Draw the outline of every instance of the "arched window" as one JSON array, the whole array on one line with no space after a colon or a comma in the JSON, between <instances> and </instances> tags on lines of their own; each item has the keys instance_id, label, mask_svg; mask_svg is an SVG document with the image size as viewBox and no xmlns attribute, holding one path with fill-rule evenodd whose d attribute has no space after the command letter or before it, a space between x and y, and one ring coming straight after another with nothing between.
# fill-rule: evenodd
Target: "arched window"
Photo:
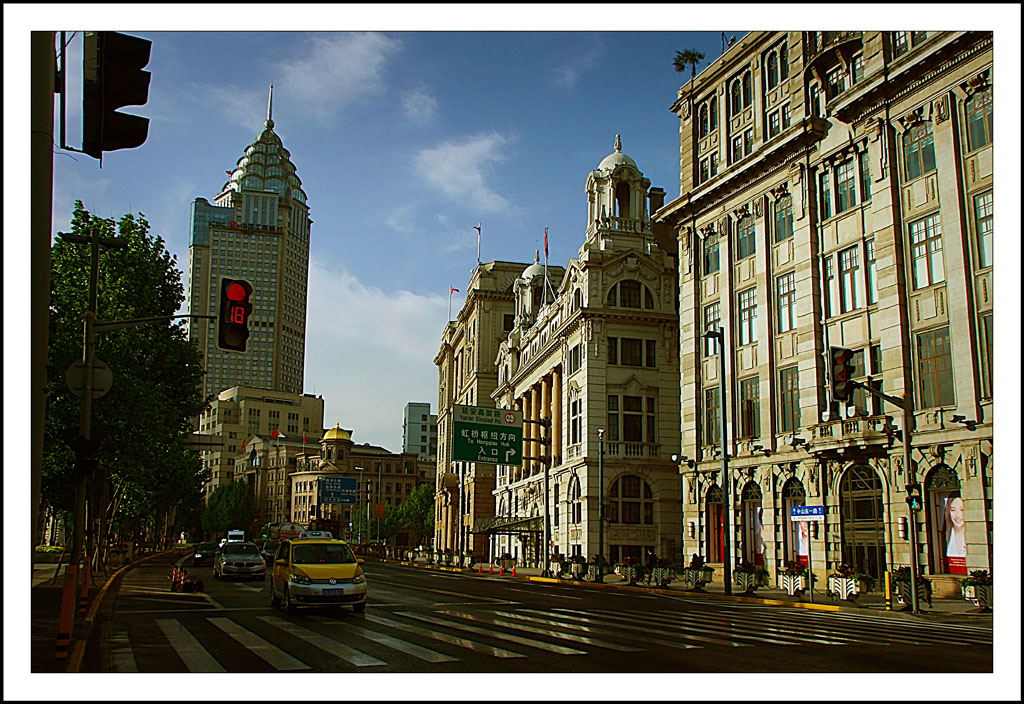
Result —
<instances>
[{"instance_id":1,"label":"arched window","mask_svg":"<svg viewBox=\"0 0 1024 704\"><path fill-rule=\"evenodd\" d=\"M708 104L706 103L701 105L699 113L699 137L703 138L707 136L709 132L709 125Z\"/></svg>"},{"instance_id":2,"label":"arched window","mask_svg":"<svg viewBox=\"0 0 1024 704\"><path fill-rule=\"evenodd\" d=\"M883 495L883 485L876 472L868 465L854 465L846 471L840 483L840 512L843 562L880 579L886 564Z\"/></svg>"},{"instance_id":3,"label":"arched window","mask_svg":"<svg viewBox=\"0 0 1024 704\"><path fill-rule=\"evenodd\" d=\"M571 482L569 490L570 516L570 522L575 525L582 523L582 508L580 480L577 476Z\"/></svg>"},{"instance_id":4,"label":"arched window","mask_svg":"<svg viewBox=\"0 0 1024 704\"><path fill-rule=\"evenodd\" d=\"M780 64L780 80L787 80L789 75L788 43L784 41L780 48L780 56L779 60Z\"/></svg>"},{"instance_id":5,"label":"arched window","mask_svg":"<svg viewBox=\"0 0 1024 704\"><path fill-rule=\"evenodd\" d=\"M583 298L581 289L577 288L574 293L573 298L573 305L575 310L578 310L582 308Z\"/></svg>"},{"instance_id":6,"label":"arched window","mask_svg":"<svg viewBox=\"0 0 1024 704\"><path fill-rule=\"evenodd\" d=\"M930 121L923 121L916 124L906 131L903 136L903 149L907 181L912 180L936 170L932 125Z\"/></svg>"},{"instance_id":7,"label":"arched window","mask_svg":"<svg viewBox=\"0 0 1024 704\"><path fill-rule=\"evenodd\" d=\"M654 309L654 300L650 290L646 285L634 280L624 280L612 286L607 297L606 305L638 309L642 307L649 310Z\"/></svg>"},{"instance_id":8,"label":"arched window","mask_svg":"<svg viewBox=\"0 0 1024 704\"><path fill-rule=\"evenodd\" d=\"M742 93L743 107L746 108L750 107L752 103L752 73L748 69L743 76Z\"/></svg>"},{"instance_id":9,"label":"arched window","mask_svg":"<svg viewBox=\"0 0 1024 704\"><path fill-rule=\"evenodd\" d=\"M712 96L708 102L709 110L709 131L714 132L717 128L717 116L718 112L717 103L717 96Z\"/></svg>"},{"instance_id":10,"label":"arched window","mask_svg":"<svg viewBox=\"0 0 1024 704\"><path fill-rule=\"evenodd\" d=\"M763 565L765 561L765 550L762 505L762 493L758 484L750 480L744 487L742 493L742 505L741 512L743 524L743 537L742 552L745 559L755 565Z\"/></svg>"},{"instance_id":11,"label":"arched window","mask_svg":"<svg viewBox=\"0 0 1024 704\"><path fill-rule=\"evenodd\" d=\"M779 75L778 56L775 51L771 51L768 56L766 64L767 84L769 89L775 88L779 82Z\"/></svg>"},{"instance_id":12,"label":"arched window","mask_svg":"<svg viewBox=\"0 0 1024 704\"><path fill-rule=\"evenodd\" d=\"M722 562L724 558L724 543L723 538L724 526L722 505L723 497L721 488L717 484L713 484L706 493L705 514L705 550L704 559L708 562Z\"/></svg>"},{"instance_id":13,"label":"arched window","mask_svg":"<svg viewBox=\"0 0 1024 704\"><path fill-rule=\"evenodd\" d=\"M617 480L610 488L608 496L607 519L612 523L637 525L641 524L650 525L654 524L653 499L649 484L640 477L633 475L626 475Z\"/></svg>"},{"instance_id":14,"label":"arched window","mask_svg":"<svg viewBox=\"0 0 1024 704\"><path fill-rule=\"evenodd\" d=\"M732 83L730 87L730 116L734 117L740 113L742 109L742 90L740 78L736 78Z\"/></svg>"},{"instance_id":15,"label":"arched window","mask_svg":"<svg viewBox=\"0 0 1024 704\"><path fill-rule=\"evenodd\" d=\"M741 259L753 255L756 251L755 220L752 215L748 215L739 221L737 228L737 259Z\"/></svg>"},{"instance_id":16,"label":"arched window","mask_svg":"<svg viewBox=\"0 0 1024 704\"><path fill-rule=\"evenodd\" d=\"M798 562L806 565L808 558L807 522L791 521L791 509L796 506L804 506L806 501L806 494L802 484L797 478L791 478L784 485L782 491L782 513L780 517L784 530L784 558L786 562Z\"/></svg>"},{"instance_id":17,"label":"arched window","mask_svg":"<svg viewBox=\"0 0 1024 704\"><path fill-rule=\"evenodd\" d=\"M968 146L970 152L992 142L993 126L993 112L992 91L990 87L973 94L965 103L966 123Z\"/></svg>"}]
</instances>

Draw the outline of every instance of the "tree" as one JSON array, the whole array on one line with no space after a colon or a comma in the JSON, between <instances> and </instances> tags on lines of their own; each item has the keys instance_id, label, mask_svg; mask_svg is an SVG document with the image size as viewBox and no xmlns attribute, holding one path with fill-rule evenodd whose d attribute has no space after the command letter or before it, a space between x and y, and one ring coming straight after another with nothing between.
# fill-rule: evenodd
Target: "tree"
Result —
<instances>
[{"instance_id":1,"label":"tree","mask_svg":"<svg viewBox=\"0 0 1024 704\"><path fill-rule=\"evenodd\" d=\"M115 529L166 537L174 529L195 521L202 498L201 489L208 476L197 454L182 445L191 432L191 419L209 407L201 392L201 354L196 343L189 341L183 326L169 322L144 324L96 334L96 356L114 372L111 392L92 402L92 430L98 465L92 480L90 522L102 513ZM79 399L65 386L64 371L71 362L81 360L83 320L88 305L90 247L65 240L59 232L52 247L47 392L47 414L44 431L42 503L59 511L70 511L73 500L75 442L79 432ZM185 297L175 257L165 249L163 238L151 236L144 216L127 214L117 222L92 215L76 200L71 226L73 234L121 239L128 248L100 250L96 316L102 321L176 315Z\"/></svg>"},{"instance_id":2,"label":"tree","mask_svg":"<svg viewBox=\"0 0 1024 704\"><path fill-rule=\"evenodd\" d=\"M253 521L258 517L258 512L250 485L243 480L217 487L208 499L202 522L203 531L219 533L232 529L244 529L250 532L254 525Z\"/></svg>"},{"instance_id":3,"label":"tree","mask_svg":"<svg viewBox=\"0 0 1024 704\"><path fill-rule=\"evenodd\" d=\"M434 531L434 518L435 512L434 487L430 484L419 484L400 507L401 528L409 530L413 533L415 543L419 544L425 542L429 543Z\"/></svg>"},{"instance_id":4,"label":"tree","mask_svg":"<svg viewBox=\"0 0 1024 704\"><path fill-rule=\"evenodd\" d=\"M674 67L677 72L683 72L688 65L691 70L691 83L695 77L695 73L696 65L700 63L706 56L698 50L692 49L688 49L683 51L678 51L674 60Z\"/></svg>"}]
</instances>

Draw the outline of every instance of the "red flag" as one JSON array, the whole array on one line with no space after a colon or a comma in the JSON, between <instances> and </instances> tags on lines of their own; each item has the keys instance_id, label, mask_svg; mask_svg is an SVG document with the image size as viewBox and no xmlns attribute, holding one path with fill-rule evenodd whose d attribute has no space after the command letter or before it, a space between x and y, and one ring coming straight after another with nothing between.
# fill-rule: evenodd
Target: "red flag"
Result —
<instances>
[{"instance_id":1,"label":"red flag","mask_svg":"<svg viewBox=\"0 0 1024 704\"><path fill-rule=\"evenodd\" d=\"M241 449L244 450L246 441L244 437L241 443Z\"/></svg>"},{"instance_id":2,"label":"red flag","mask_svg":"<svg viewBox=\"0 0 1024 704\"><path fill-rule=\"evenodd\" d=\"M456 292L460 292L458 291L460 290L453 287L451 287L450 293Z\"/></svg>"},{"instance_id":3,"label":"red flag","mask_svg":"<svg viewBox=\"0 0 1024 704\"><path fill-rule=\"evenodd\" d=\"M546 261L548 257L548 229L549 228L545 227L544 240L545 256Z\"/></svg>"},{"instance_id":4,"label":"red flag","mask_svg":"<svg viewBox=\"0 0 1024 704\"><path fill-rule=\"evenodd\" d=\"M233 171L227 170L226 173L228 176L232 175Z\"/></svg>"},{"instance_id":5,"label":"red flag","mask_svg":"<svg viewBox=\"0 0 1024 704\"><path fill-rule=\"evenodd\" d=\"M303 444L305 445L307 441L306 438L306 434L307 433L303 432Z\"/></svg>"},{"instance_id":6,"label":"red flag","mask_svg":"<svg viewBox=\"0 0 1024 704\"><path fill-rule=\"evenodd\" d=\"M286 437L280 430L279 428L274 430L271 434L274 439L285 439Z\"/></svg>"},{"instance_id":7,"label":"red flag","mask_svg":"<svg viewBox=\"0 0 1024 704\"><path fill-rule=\"evenodd\" d=\"M481 233L482 223L475 226L474 225L474 229L476 229L478 233L478 237Z\"/></svg>"}]
</instances>

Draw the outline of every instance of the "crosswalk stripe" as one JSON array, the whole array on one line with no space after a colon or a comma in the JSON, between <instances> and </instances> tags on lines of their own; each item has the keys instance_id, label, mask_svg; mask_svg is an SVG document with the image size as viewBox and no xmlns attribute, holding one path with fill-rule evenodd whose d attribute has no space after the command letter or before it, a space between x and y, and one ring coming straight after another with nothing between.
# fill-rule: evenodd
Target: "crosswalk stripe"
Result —
<instances>
[{"instance_id":1,"label":"crosswalk stripe","mask_svg":"<svg viewBox=\"0 0 1024 704\"><path fill-rule=\"evenodd\" d=\"M639 652L644 649L628 646L623 646L619 644L587 636L573 635L571 640L623 652ZM527 616L513 612L498 611L494 615L535 623L559 626L563 628L572 628L576 630L585 630L582 628L569 626L564 623L536 617ZM531 628L531 632L544 634L559 637L566 634L552 630Z\"/></svg>"},{"instance_id":2,"label":"crosswalk stripe","mask_svg":"<svg viewBox=\"0 0 1024 704\"><path fill-rule=\"evenodd\" d=\"M219 663L179 621L171 619L157 619L157 624L190 672L226 672Z\"/></svg>"},{"instance_id":3,"label":"crosswalk stripe","mask_svg":"<svg viewBox=\"0 0 1024 704\"><path fill-rule=\"evenodd\" d=\"M399 639L359 627L346 624L346 633L352 633L425 661L433 663L455 661L459 659ZM322 617L317 620L329 620Z\"/></svg>"},{"instance_id":4,"label":"crosswalk stripe","mask_svg":"<svg viewBox=\"0 0 1024 704\"><path fill-rule=\"evenodd\" d=\"M917 640L894 635L883 632L864 631L854 628L854 624L839 624L822 619L801 620L788 615L784 616L780 614L773 617L768 615L751 617L744 615L745 622L757 624L762 627L775 628L765 624L774 624L778 626L784 626L795 629L808 629L820 633L825 632L833 639L837 639L851 643L861 643L883 645L889 645L894 643L917 644Z\"/></svg>"},{"instance_id":5,"label":"crosswalk stripe","mask_svg":"<svg viewBox=\"0 0 1024 704\"><path fill-rule=\"evenodd\" d=\"M433 631L410 624L405 624L375 615L367 614L365 618L369 621L401 630L479 652L502 658L519 657L526 657L523 654L461 638L437 631Z\"/></svg>"},{"instance_id":6,"label":"crosswalk stripe","mask_svg":"<svg viewBox=\"0 0 1024 704\"><path fill-rule=\"evenodd\" d=\"M832 637L814 635L802 632L791 634L781 632L778 628L762 625L757 633L746 633L736 630L737 623L730 622L719 616L680 614L676 614L675 618L679 620L710 631L736 638L752 640L756 643L771 643L779 645L796 645L810 642L831 645L841 645L845 642ZM769 632L779 637L770 637L764 632ZM739 626L745 625L741 620Z\"/></svg>"},{"instance_id":7,"label":"crosswalk stripe","mask_svg":"<svg viewBox=\"0 0 1024 704\"><path fill-rule=\"evenodd\" d=\"M308 665L294 658L254 633L244 628L228 618L207 618L211 623L219 628L249 650L272 666L279 670L290 670L311 669Z\"/></svg>"},{"instance_id":8,"label":"crosswalk stripe","mask_svg":"<svg viewBox=\"0 0 1024 704\"><path fill-rule=\"evenodd\" d=\"M677 632L681 637L691 641L696 641L729 647L751 647L752 643L741 643L711 636L700 633L693 633L691 628L684 626L663 628L666 636ZM641 624L639 619L606 614L602 614L601 619L617 622L614 627L622 629L639 631L645 634L649 634L651 630L650 626ZM593 623L600 623L596 619L566 614L565 618L580 620ZM682 644L673 641L661 640L660 643L674 647L687 647ZM645 639L655 643L654 638L645 635ZM555 611L567 611L562 608ZM661 625L656 623L652 625Z\"/></svg>"},{"instance_id":9,"label":"crosswalk stripe","mask_svg":"<svg viewBox=\"0 0 1024 704\"><path fill-rule=\"evenodd\" d=\"M283 618L275 616L262 616L260 619L284 631L290 635L301 639L329 653L358 667L387 665L386 662L331 639L311 630L305 628Z\"/></svg>"},{"instance_id":10,"label":"crosswalk stripe","mask_svg":"<svg viewBox=\"0 0 1024 704\"><path fill-rule=\"evenodd\" d=\"M583 655L585 651L549 643L516 635L486 629L448 620L402 611L399 615L435 624L450 629L456 629L480 634L501 640L505 640L560 654L571 655ZM481 620L470 614L459 613L461 617L473 620Z\"/></svg>"}]
</instances>

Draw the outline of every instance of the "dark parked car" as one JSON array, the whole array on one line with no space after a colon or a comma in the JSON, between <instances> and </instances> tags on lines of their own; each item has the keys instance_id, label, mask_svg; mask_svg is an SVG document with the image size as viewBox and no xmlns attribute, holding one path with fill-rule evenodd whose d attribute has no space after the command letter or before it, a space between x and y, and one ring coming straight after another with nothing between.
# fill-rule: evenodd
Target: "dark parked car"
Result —
<instances>
[{"instance_id":1,"label":"dark parked car","mask_svg":"<svg viewBox=\"0 0 1024 704\"><path fill-rule=\"evenodd\" d=\"M217 543L206 542L198 544L193 552L192 565L197 566L204 564L212 564L214 556L218 549Z\"/></svg>"},{"instance_id":2,"label":"dark parked car","mask_svg":"<svg viewBox=\"0 0 1024 704\"><path fill-rule=\"evenodd\" d=\"M280 543L279 541L267 540L261 546L261 553L268 565L272 565Z\"/></svg>"}]
</instances>

